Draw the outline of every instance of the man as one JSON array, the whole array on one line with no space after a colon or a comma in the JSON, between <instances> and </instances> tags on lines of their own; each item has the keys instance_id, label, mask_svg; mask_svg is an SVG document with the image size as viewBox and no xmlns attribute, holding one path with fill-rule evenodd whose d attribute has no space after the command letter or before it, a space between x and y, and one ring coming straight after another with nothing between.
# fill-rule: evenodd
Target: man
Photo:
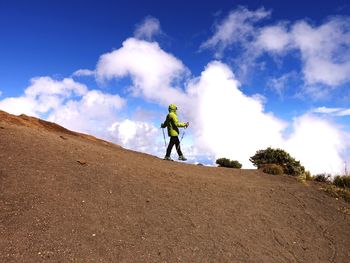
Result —
<instances>
[{"instance_id":1,"label":"man","mask_svg":"<svg viewBox=\"0 0 350 263\"><path fill-rule=\"evenodd\" d=\"M175 144L177 152L179 156L178 160L185 161L187 160L183 155L180 148L180 142L178 137L179 133L179 127L182 128L182 127L186 128L189 126L189 122L185 123L180 123L177 116L176 112L178 107L174 104L170 104L168 108L169 113L166 118L165 122L161 124L161 128L163 128L167 127L168 133L169 138L170 136L170 141L165 155L164 160L172 160L170 156L171 154L172 149Z\"/></svg>"}]
</instances>

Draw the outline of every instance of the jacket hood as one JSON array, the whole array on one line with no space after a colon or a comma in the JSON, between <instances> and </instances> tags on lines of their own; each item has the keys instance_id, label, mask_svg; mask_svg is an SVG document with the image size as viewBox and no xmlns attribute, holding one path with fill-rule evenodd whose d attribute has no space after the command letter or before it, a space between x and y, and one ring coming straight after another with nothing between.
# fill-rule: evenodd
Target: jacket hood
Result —
<instances>
[{"instance_id":1,"label":"jacket hood","mask_svg":"<svg viewBox=\"0 0 350 263\"><path fill-rule=\"evenodd\" d=\"M178 107L174 104L170 104L168 108L168 111L171 112L176 112L177 108Z\"/></svg>"}]
</instances>

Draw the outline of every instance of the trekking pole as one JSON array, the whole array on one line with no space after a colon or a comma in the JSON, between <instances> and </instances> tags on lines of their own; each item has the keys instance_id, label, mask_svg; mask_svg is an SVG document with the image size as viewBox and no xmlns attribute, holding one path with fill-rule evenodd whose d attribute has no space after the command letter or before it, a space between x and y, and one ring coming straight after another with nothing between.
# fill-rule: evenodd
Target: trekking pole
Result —
<instances>
[{"instance_id":1,"label":"trekking pole","mask_svg":"<svg viewBox=\"0 0 350 263\"><path fill-rule=\"evenodd\" d=\"M165 147L166 149L167 145L164 131L164 128L162 128L164 141Z\"/></svg>"},{"instance_id":2,"label":"trekking pole","mask_svg":"<svg viewBox=\"0 0 350 263\"><path fill-rule=\"evenodd\" d=\"M185 134L185 131L183 131L180 141L181 144L183 138Z\"/></svg>"},{"instance_id":3,"label":"trekking pole","mask_svg":"<svg viewBox=\"0 0 350 263\"><path fill-rule=\"evenodd\" d=\"M185 132L184 130L180 139L180 142L177 148L178 149L179 148L185 134ZM186 128L185 127L185 129L186 129Z\"/></svg>"},{"instance_id":4,"label":"trekking pole","mask_svg":"<svg viewBox=\"0 0 350 263\"><path fill-rule=\"evenodd\" d=\"M185 130L184 130L181 137L180 142L180 144L185 134ZM185 126L185 129L187 129L187 126Z\"/></svg>"}]
</instances>

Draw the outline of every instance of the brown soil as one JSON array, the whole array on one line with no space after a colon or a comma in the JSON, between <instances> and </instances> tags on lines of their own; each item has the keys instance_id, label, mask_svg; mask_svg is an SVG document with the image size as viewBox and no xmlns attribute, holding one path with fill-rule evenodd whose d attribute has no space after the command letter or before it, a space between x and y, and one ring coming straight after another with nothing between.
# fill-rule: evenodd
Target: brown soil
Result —
<instances>
[{"instance_id":1,"label":"brown soil","mask_svg":"<svg viewBox=\"0 0 350 263\"><path fill-rule=\"evenodd\" d=\"M55 124L24 116L16 117L0 111L0 262L304 262L349 262L350 223L349 204L328 196L315 185L304 186L292 177L267 175L255 170L241 170L199 166L161 160L153 156L127 150L113 144L85 135L74 133Z\"/></svg>"}]
</instances>

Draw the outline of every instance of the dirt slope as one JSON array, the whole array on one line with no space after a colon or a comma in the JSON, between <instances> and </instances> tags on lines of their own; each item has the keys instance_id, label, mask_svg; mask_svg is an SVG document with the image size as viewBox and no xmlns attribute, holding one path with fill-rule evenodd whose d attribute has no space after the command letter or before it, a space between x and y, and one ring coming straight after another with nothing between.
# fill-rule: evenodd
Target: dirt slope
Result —
<instances>
[{"instance_id":1,"label":"dirt slope","mask_svg":"<svg viewBox=\"0 0 350 263\"><path fill-rule=\"evenodd\" d=\"M318 189L317 185L304 186L292 178L285 176L274 176L263 174L255 170L238 170L190 165L164 161L152 156L126 150L118 146L87 136L69 131L57 125L25 116L16 117L0 111L0 262L349 262L350 216L341 211L350 207L345 202L329 197Z\"/></svg>"}]
</instances>

